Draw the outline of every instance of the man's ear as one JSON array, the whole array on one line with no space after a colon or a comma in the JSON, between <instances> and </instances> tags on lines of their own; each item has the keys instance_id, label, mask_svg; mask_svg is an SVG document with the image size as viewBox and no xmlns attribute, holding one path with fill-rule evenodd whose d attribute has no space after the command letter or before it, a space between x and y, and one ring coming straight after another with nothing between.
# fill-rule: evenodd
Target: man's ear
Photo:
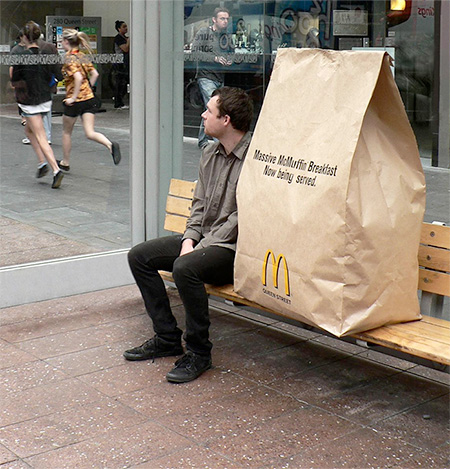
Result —
<instances>
[{"instance_id":1,"label":"man's ear","mask_svg":"<svg viewBox=\"0 0 450 469\"><path fill-rule=\"evenodd\" d=\"M224 121L223 121L225 126L231 125L231 119L229 115L225 115L224 117Z\"/></svg>"}]
</instances>

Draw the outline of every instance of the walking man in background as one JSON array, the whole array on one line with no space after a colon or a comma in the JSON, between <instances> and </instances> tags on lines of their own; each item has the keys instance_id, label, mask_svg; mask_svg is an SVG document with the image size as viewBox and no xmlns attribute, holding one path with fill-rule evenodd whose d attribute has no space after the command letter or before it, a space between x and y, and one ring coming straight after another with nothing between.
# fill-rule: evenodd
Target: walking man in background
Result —
<instances>
[{"instance_id":1,"label":"walking man in background","mask_svg":"<svg viewBox=\"0 0 450 469\"><path fill-rule=\"evenodd\" d=\"M231 35L227 34L228 23L230 18L229 11L225 8L216 8L212 20L212 26L201 28L195 36L191 49L198 57L197 72L196 76L204 104L206 106L214 90L224 86L225 73L225 69L233 64L228 54L234 52L234 46L232 42ZM202 120L199 131L198 140L198 145L201 150L209 143Z\"/></svg>"}]
</instances>

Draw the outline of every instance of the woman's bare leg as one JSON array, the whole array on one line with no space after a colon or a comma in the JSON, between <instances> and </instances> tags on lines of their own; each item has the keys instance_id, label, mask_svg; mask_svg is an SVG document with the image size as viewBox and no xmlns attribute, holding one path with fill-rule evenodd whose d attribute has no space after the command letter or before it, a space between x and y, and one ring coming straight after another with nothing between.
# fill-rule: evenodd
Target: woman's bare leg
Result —
<instances>
[{"instance_id":1,"label":"woman's bare leg","mask_svg":"<svg viewBox=\"0 0 450 469\"><path fill-rule=\"evenodd\" d=\"M55 174L59 171L59 167L57 163L52 149L48 142L43 123L42 115L39 114L27 117L27 125L25 126L27 134L39 160L41 162L42 153Z\"/></svg>"},{"instance_id":2,"label":"woman's bare leg","mask_svg":"<svg viewBox=\"0 0 450 469\"><path fill-rule=\"evenodd\" d=\"M101 133L95 131L94 127L95 119L95 114L91 113L84 113L82 116L82 122L85 134L87 138L103 145L111 152L112 150L112 143L106 136Z\"/></svg>"},{"instance_id":3,"label":"woman's bare leg","mask_svg":"<svg viewBox=\"0 0 450 469\"><path fill-rule=\"evenodd\" d=\"M63 155L63 160L60 162L64 165L69 166L70 164L70 156L72 144L71 141L71 137L75 123L77 119L76 117L71 117L63 115L63 133L62 137Z\"/></svg>"},{"instance_id":4,"label":"woman's bare leg","mask_svg":"<svg viewBox=\"0 0 450 469\"><path fill-rule=\"evenodd\" d=\"M25 134L28 139L29 139L33 149L38 159L39 165L46 163L46 160L44 155L34 134L30 129L30 126L25 126Z\"/></svg>"}]
</instances>

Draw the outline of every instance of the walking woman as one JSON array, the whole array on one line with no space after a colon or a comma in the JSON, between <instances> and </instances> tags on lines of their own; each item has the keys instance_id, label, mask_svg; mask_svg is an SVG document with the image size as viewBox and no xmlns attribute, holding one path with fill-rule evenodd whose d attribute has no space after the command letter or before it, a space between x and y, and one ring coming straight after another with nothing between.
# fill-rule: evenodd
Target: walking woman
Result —
<instances>
[{"instance_id":1,"label":"walking woman","mask_svg":"<svg viewBox=\"0 0 450 469\"><path fill-rule=\"evenodd\" d=\"M36 177L41 178L47 174L50 166L53 171L53 181L52 188L59 188L63 178L63 174L59 168L52 149L48 142L42 117L49 112L52 104L50 83L54 71L51 65L46 65L41 57L33 57L42 53L37 43L41 33L39 25L30 20L23 28L23 39L26 49L20 53L25 55L21 64L13 66L11 80L17 102L21 110L22 115L26 120L25 132L37 156L39 162Z\"/></svg>"},{"instance_id":2,"label":"walking woman","mask_svg":"<svg viewBox=\"0 0 450 469\"><path fill-rule=\"evenodd\" d=\"M95 114L98 109L97 102L92 89L99 75L86 54L79 51L80 47L92 53L88 37L85 33L72 29L65 29L63 33L62 45L66 51L65 62L62 69L66 90L66 96L64 100L63 125L63 135L62 139L63 149L63 159L59 163L59 167L66 171L70 170L71 137L77 117L81 116L83 128L87 138L105 146L111 154L115 165L118 165L121 159L120 147L118 143L110 141L106 136L94 130Z\"/></svg>"}]
</instances>

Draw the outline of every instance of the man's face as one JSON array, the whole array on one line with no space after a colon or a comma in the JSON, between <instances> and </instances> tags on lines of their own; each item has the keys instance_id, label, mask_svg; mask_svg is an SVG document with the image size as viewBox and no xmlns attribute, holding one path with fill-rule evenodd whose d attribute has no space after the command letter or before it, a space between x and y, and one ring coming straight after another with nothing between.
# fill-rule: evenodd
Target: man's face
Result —
<instances>
[{"instance_id":1,"label":"man's face","mask_svg":"<svg viewBox=\"0 0 450 469\"><path fill-rule=\"evenodd\" d=\"M213 96L209 101L207 105L207 109L203 112L202 116L204 124L205 129L205 133L210 136L220 139L220 138L225 130L224 122L225 116L219 117L219 111L217 101L220 98L217 96Z\"/></svg>"},{"instance_id":2,"label":"man's face","mask_svg":"<svg viewBox=\"0 0 450 469\"><path fill-rule=\"evenodd\" d=\"M229 14L226 12L219 12L217 16L212 18L213 24L214 25L216 30L221 31L227 30L229 18Z\"/></svg>"}]
</instances>

